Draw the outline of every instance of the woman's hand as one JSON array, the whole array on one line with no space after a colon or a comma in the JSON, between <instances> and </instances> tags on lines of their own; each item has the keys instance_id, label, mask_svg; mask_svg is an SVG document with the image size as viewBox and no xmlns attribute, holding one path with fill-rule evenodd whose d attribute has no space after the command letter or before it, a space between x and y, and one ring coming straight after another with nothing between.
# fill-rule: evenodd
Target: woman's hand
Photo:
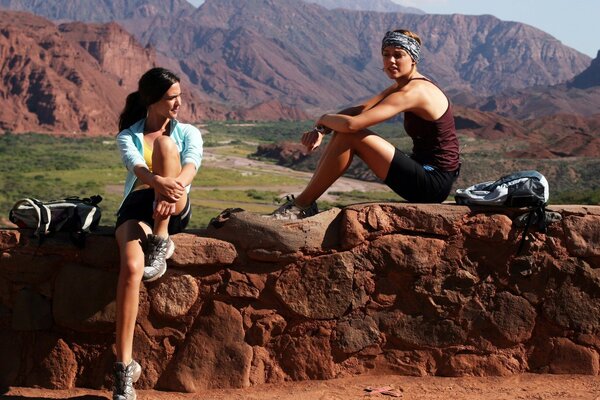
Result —
<instances>
[{"instance_id":1,"label":"woman's hand","mask_svg":"<svg viewBox=\"0 0 600 400\"><path fill-rule=\"evenodd\" d=\"M163 177L156 174L153 179L153 187L156 193L168 202L173 203L177 202L185 193L185 187L178 181L172 177Z\"/></svg>"},{"instance_id":2,"label":"woman's hand","mask_svg":"<svg viewBox=\"0 0 600 400\"><path fill-rule=\"evenodd\" d=\"M154 209L153 216L154 219L165 219L172 215L176 212L176 203L168 201L165 197L159 194L156 194L154 205Z\"/></svg>"},{"instance_id":3,"label":"woman's hand","mask_svg":"<svg viewBox=\"0 0 600 400\"><path fill-rule=\"evenodd\" d=\"M308 151L312 151L318 147L321 144L324 134L319 131L315 128L310 131L305 132L302 137L301 143L306 147Z\"/></svg>"}]
</instances>

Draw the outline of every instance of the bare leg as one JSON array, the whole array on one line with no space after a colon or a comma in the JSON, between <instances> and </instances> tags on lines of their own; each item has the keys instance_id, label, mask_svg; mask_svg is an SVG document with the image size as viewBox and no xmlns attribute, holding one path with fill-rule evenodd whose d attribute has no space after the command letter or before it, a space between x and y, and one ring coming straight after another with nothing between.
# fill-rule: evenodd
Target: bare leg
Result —
<instances>
[{"instance_id":1,"label":"bare leg","mask_svg":"<svg viewBox=\"0 0 600 400\"><path fill-rule=\"evenodd\" d=\"M385 179L389 170L395 150L393 145L369 130L364 130L359 132L347 133L334 133L318 164L317 168L306 188L296 198L296 205L303 207L308 206L322 195L349 167L355 154L359 156L380 179Z\"/></svg>"},{"instance_id":2,"label":"bare leg","mask_svg":"<svg viewBox=\"0 0 600 400\"><path fill-rule=\"evenodd\" d=\"M134 331L138 310L140 284L144 269L144 254L142 246L142 242L151 231L147 225L134 220L128 220L116 229L116 237L120 252L120 271L118 281L116 301L116 349L117 361L121 361L128 365L131 361Z\"/></svg>"},{"instance_id":3,"label":"bare leg","mask_svg":"<svg viewBox=\"0 0 600 400\"><path fill-rule=\"evenodd\" d=\"M153 151L152 160L153 172L158 175L165 177L177 177L181 171L181 166L178 149L174 141L169 136L161 136L156 138L153 144ZM168 226L170 217L163 219L155 218L153 233L163 237L168 237ZM176 214L182 211L185 206L188 197L184 195L179 200L176 205Z\"/></svg>"}]
</instances>

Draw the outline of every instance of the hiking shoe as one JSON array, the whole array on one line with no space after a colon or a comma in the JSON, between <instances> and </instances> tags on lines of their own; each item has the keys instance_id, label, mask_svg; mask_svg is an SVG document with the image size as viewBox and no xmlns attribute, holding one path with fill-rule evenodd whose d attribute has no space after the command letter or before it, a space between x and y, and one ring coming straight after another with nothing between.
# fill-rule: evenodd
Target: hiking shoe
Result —
<instances>
[{"instance_id":1,"label":"hiking shoe","mask_svg":"<svg viewBox=\"0 0 600 400\"><path fill-rule=\"evenodd\" d=\"M316 202L312 202L309 206L303 208L297 205L296 204L294 195L288 195L284 197L285 203L272 213L267 216L279 220L294 220L301 219L313 216L319 213L319 211Z\"/></svg>"},{"instance_id":2,"label":"hiking shoe","mask_svg":"<svg viewBox=\"0 0 600 400\"><path fill-rule=\"evenodd\" d=\"M173 242L169 237L165 238L150 233L147 237L147 246L145 254L145 266L142 281L147 282L151 282L158 279L163 276L167 268L166 260L172 256L175 249L175 246Z\"/></svg>"},{"instance_id":3,"label":"hiking shoe","mask_svg":"<svg viewBox=\"0 0 600 400\"><path fill-rule=\"evenodd\" d=\"M113 367L114 379L115 379L113 391L113 400L136 400L136 393L133 387L133 383L137 382L140 377L142 370L140 365L133 359L127 366L122 362L115 362Z\"/></svg>"}]
</instances>

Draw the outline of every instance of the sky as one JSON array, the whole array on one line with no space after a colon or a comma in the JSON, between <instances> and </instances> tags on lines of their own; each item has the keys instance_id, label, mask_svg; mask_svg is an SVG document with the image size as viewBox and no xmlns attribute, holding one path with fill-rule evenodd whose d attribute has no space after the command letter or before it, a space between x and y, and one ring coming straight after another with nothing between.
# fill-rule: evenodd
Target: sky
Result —
<instances>
[{"instance_id":1,"label":"sky","mask_svg":"<svg viewBox=\"0 0 600 400\"><path fill-rule=\"evenodd\" d=\"M600 0L454 0L392 0L401 5L415 7L431 14L463 14L474 15L491 14L502 20L522 22L535 27L552 35L564 44L592 57L595 58L600 48ZM196 6L205 0L187 0Z\"/></svg>"}]
</instances>

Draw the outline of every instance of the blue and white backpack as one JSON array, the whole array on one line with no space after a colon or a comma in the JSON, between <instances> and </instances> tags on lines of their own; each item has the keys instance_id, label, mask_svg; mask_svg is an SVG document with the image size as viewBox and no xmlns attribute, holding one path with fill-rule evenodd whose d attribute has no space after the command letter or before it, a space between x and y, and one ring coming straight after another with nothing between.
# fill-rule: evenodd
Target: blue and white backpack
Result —
<instances>
[{"instance_id":1,"label":"blue and white backpack","mask_svg":"<svg viewBox=\"0 0 600 400\"><path fill-rule=\"evenodd\" d=\"M482 205L516 207L541 207L547 204L549 197L549 186L545 177L537 171L530 170L517 172L501 177L499 180L480 183L476 184L465 189L457 189L455 195L455 200L457 204L471 205Z\"/></svg>"},{"instance_id":2,"label":"blue and white backpack","mask_svg":"<svg viewBox=\"0 0 600 400\"><path fill-rule=\"evenodd\" d=\"M476 184L465 189L457 189L455 195L456 204L471 205L498 206L524 208L529 210L526 216L525 226L517 253L520 254L524 246L527 233L532 223L537 224L538 230L545 233L547 225L545 208L549 198L549 186L545 177L537 171L533 170L516 172L502 177L495 181L484 182Z\"/></svg>"}]
</instances>

